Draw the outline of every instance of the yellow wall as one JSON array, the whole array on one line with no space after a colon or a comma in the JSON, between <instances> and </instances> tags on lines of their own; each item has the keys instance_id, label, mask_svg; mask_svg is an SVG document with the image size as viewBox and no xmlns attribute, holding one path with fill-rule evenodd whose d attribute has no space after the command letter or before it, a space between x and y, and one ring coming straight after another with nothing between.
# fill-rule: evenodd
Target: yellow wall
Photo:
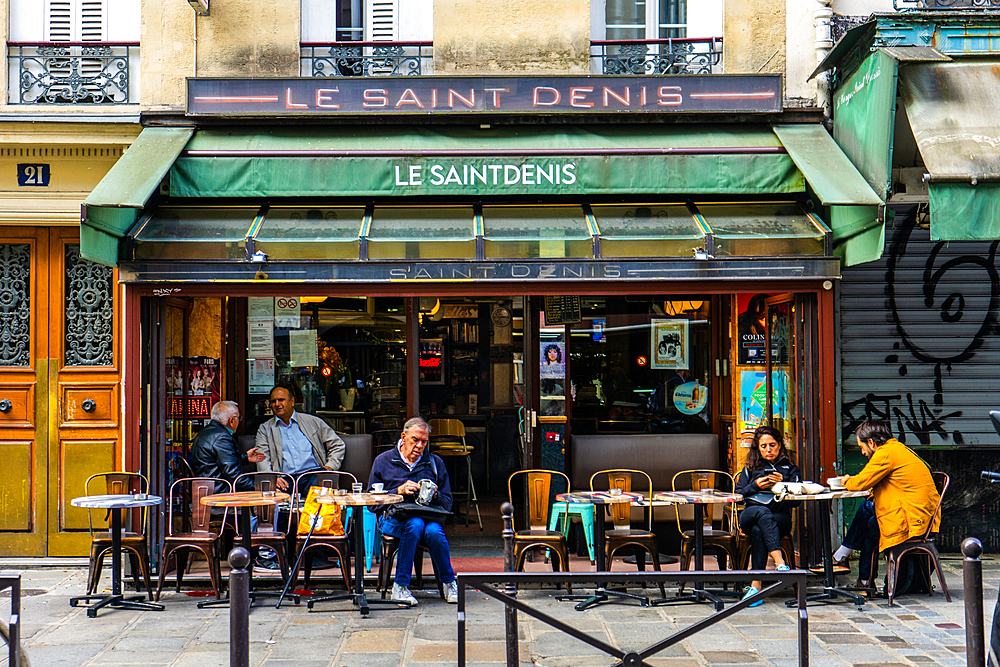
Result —
<instances>
[{"instance_id":1,"label":"yellow wall","mask_svg":"<svg viewBox=\"0 0 1000 667\"><path fill-rule=\"evenodd\" d=\"M772 0L746 0L742 2L724 2L724 65L727 73L783 73L785 66L785 3Z\"/></svg>"},{"instance_id":2,"label":"yellow wall","mask_svg":"<svg viewBox=\"0 0 1000 667\"><path fill-rule=\"evenodd\" d=\"M474 0L436 0L434 10L434 72L488 73L509 72L589 73L590 0L492 0L485 2Z\"/></svg>"}]
</instances>

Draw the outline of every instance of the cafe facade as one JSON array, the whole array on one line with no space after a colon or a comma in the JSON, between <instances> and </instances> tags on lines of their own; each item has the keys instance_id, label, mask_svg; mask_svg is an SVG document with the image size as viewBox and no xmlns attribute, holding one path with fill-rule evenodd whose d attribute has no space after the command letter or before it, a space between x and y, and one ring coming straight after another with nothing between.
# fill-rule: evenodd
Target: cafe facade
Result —
<instances>
[{"instance_id":1,"label":"cafe facade","mask_svg":"<svg viewBox=\"0 0 1000 667\"><path fill-rule=\"evenodd\" d=\"M780 75L660 77L420 77L365 79L189 79L186 113L143 113L141 134L89 196L81 214L81 256L117 269L124 292L124 441L126 467L150 473L154 491L165 492L177 457L185 456L213 401L236 400L243 411L242 433L251 435L268 414L267 391L278 382L294 387L298 409L322 416L341 433L372 434L374 447L391 446L407 417L460 420L472 447L472 476L480 496L504 497L509 473L528 467L569 469L575 434L718 433L721 459L736 473L754 427L769 422L784 431L808 477L823 480L837 468L838 420L835 373L835 288L857 232L848 222L882 201L831 138L817 109L783 109Z\"/></svg>"}]
</instances>

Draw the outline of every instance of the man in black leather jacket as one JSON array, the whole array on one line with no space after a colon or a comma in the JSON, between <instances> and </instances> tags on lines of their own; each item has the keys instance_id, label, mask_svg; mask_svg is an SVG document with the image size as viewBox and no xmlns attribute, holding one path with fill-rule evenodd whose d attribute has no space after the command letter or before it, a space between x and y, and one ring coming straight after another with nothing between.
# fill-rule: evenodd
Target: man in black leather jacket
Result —
<instances>
[{"instance_id":1,"label":"man in black leather jacket","mask_svg":"<svg viewBox=\"0 0 1000 667\"><path fill-rule=\"evenodd\" d=\"M236 403L231 401L220 401L211 408L211 422L198 433L192 445L191 466L195 476L221 478L233 483L242 472L242 464L244 460L254 463L264 460L265 455L254 448L245 454L241 452L234 434L240 420L240 412ZM254 487L252 479L246 477L235 491L253 491ZM226 491L225 487L216 483L216 494Z\"/></svg>"}]
</instances>

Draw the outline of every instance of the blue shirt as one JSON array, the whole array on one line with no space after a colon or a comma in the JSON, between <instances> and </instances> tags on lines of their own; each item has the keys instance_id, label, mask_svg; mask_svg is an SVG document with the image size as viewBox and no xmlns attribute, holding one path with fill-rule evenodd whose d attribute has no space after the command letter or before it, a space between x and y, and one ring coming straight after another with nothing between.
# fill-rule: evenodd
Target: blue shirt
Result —
<instances>
[{"instance_id":1,"label":"blue shirt","mask_svg":"<svg viewBox=\"0 0 1000 667\"><path fill-rule=\"evenodd\" d=\"M311 443L302 432L297 421L297 413L293 411L288 426L280 418L276 420L282 443L282 464L281 471L294 476L304 472L321 468L313 454Z\"/></svg>"}]
</instances>

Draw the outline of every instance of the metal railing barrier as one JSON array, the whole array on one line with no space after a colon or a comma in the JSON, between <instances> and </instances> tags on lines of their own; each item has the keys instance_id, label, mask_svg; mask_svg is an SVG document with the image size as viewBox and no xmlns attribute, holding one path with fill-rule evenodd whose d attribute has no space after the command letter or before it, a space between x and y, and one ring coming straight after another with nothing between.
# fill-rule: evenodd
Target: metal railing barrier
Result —
<instances>
[{"instance_id":1,"label":"metal railing barrier","mask_svg":"<svg viewBox=\"0 0 1000 667\"><path fill-rule=\"evenodd\" d=\"M714 74L721 64L723 37L707 37L703 38L676 38L637 40L592 40L590 58L598 63L600 73L607 75L633 75Z\"/></svg>"},{"instance_id":2,"label":"metal railing barrier","mask_svg":"<svg viewBox=\"0 0 1000 667\"><path fill-rule=\"evenodd\" d=\"M20 620L20 601L21 579L20 575L1 575L0 580L0 590L11 589L11 614L7 624L0 622L0 631L8 645L9 667L29 667L27 658L20 646L21 625Z\"/></svg>"},{"instance_id":3,"label":"metal railing barrier","mask_svg":"<svg viewBox=\"0 0 1000 667\"><path fill-rule=\"evenodd\" d=\"M739 571L633 572L543 573L506 572L500 573L461 573L457 575L458 593L458 666L466 666L466 590L473 589L502 602L506 608L526 614L618 659L616 666L633 667L648 666L646 659L746 608L749 604L795 586L798 604L798 667L808 667L808 614L806 606L806 581L810 573L806 570L772 571ZM508 593L510 586L572 583L620 584L632 588L643 588L663 581L718 584L757 580L768 583L756 596L737 602L639 651L624 651L587 634L564 622L532 607ZM509 661L517 655L510 648L518 639L516 618L508 612L506 628L508 666L517 665ZM503 593L496 584L506 584Z\"/></svg>"},{"instance_id":4,"label":"metal railing barrier","mask_svg":"<svg viewBox=\"0 0 1000 667\"><path fill-rule=\"evenodd\" d=\"M343 42L300 42L300 77L333 77L416 76L432 74L433 56L432 41L386 42L347 41Z\"/></svg>"},{"instance_id":5,"label":"metal railing barrier","mask_svg":"<svg viewBox=\"0 0 1000 667\"><path fill-rule=\"evenodd\" d=\"M130 74L138 69L139 42L7 42L11 73L17 76L9 82L8 100L9 104L134 104L137 84Z\"/></svg>"}]
</instances>

